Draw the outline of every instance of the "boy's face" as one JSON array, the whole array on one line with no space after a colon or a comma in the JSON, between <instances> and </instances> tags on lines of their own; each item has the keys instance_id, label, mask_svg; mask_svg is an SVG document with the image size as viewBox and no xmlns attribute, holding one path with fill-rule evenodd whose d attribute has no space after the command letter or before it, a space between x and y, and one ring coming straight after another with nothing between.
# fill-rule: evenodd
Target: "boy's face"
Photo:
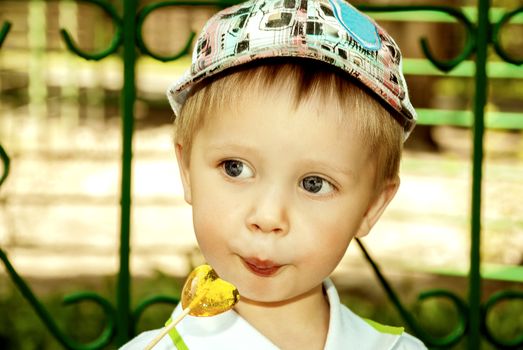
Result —
<instances>
[{"instance_id":1,"label":"boy's face","mask_svg":"<svg viewBox=\"0 0 523 350\"><path fill-rule=\"evenodd\" d=\"M370 161L367 150L350 126L350 122L339 123L333 104L311 100L294 110L285 92L280 90L263 97L252 93L229 110L218 111L207 119L204 127L194 135L189 164L182 159L182 145L177 145L177 154L187 202L193 206L193 221L198 243L206 260L222 278L236 285L243 298L261 302L277 302L301 296L317 288L339 263L352 239L367 234L395 193L399 181L390 181L379 191L374 188L374 162Z\"/></svg>"}]
</instances>

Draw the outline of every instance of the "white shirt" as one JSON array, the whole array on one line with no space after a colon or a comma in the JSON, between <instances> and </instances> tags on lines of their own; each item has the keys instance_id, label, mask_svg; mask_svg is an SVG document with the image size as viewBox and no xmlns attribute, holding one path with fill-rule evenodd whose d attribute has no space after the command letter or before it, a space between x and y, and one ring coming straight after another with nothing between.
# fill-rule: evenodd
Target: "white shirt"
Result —
<instances>
[{"instance_id":1,"label":"white shirt","mask_svg":"<svg viewBox=\"0 0 523 350\"><path fill-rule=\"evenodd\" d=\"M349 349L362 350L416 350L427 349L420 340L404 332L399 328L393 328L393 333L387 333L380 331L358 316L341 303L336 288L330 279L325 279L324 286L330 306L330 318L325 350L345 350ZM177 325L176 329L186 345L191 350L206 350L211 348L218 350L275 350L279 348L253 327L234 310L229 311L212 317L199 317L187 316ZM143 350L161 330L159 329L142 333L121 348L121 350ZM154 350L177 350L170 336L166 335L154 348ZM170 319L175 319L182 311L181 305L177 305Z\"/></svg>"}]
</instances>

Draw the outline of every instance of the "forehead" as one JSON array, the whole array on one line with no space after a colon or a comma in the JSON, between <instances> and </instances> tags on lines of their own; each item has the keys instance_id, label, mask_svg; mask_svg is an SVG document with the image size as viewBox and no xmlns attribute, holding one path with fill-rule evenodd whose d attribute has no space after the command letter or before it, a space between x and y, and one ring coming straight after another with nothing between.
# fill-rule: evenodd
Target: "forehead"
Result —
<instances>
[{"instance_id":1,"label":"forehead","mask_svg":"<svg viewBox=\"0 0 523 350\"><path fill-rule=\"evenodd\" d=\"M328 66L313 60L299 59L267 59L231 69L205 81L200 85L204 88L200 91L207 96L197 108L201 109L204 115L212 109L221 107L225 104L235 104L235 101L240 100L279 95L283 95L291 101L295 109L304 104L314 102L318 99L324 104L328 104L343 109L353 110L356 105L364 106L357 101L363 99L370 99L354 80L334 67Z\"/></svg>"},{"instance_id":2,"label":"forehead","mask_svg":"<svg viewBox=\"0 0 523 350\"><path fill-rule=\"evenodd\" d=\"M275 88L260 93L253 90L245 93L243 98L216 110L209 118L196 137L194 147L201 146L200 152L221 152L235 156L248 158L252 156L257 159L267 161L271 159L270 164L289 166L293 164L299 166L306 164L323 164L335 169L345 169L349 172L359 172L368 168L368 152L363 150L367 147L354 127L352 122L358 117L354 112L341 116L339 108L334 104L327 104L318 98L309 98L296 108L283 89Z\"/></svg>"},{"instance_id":3,"label":"forehead","mask_svg":"<svg viewBox=\"0 0 523 350\"><path fill-rule=\"evenodd\" d=\"M294 77L278 77L270 81L257 77L251 80L240 80L236 86L237 91L233 94L226 93L228 86L220 87L223 94L222 103L215 106L219 112L241 114L243 110L258 108L265 111L269 107L281 110L286 110L288 114L293 115L307 114L318 118L318 122L323 121L336 122L341 125L355 123L356 111L350 115L345 115L344 101L339 96L329 85L318 81L305 88L300 80L292 79ZM354 96L346 95L346 99L354 98Z\"/></svg>"},{"instance_id":4,"label":"forehead","mask_svg":"<svg viewBox=\"0 0 523 350\"><path fill-rule=\"evenodd\" d=\"M230 70L203 82L196 88L182 112L182 117L177 120L177 133L179 140L189 145L188 151L193 139L206 124L211 123L221 115L230 114L241 116L248 102L257 105L263 112L277 100L279 109L285 108L295 114L300 110L306 110L324 124L328 120L338 123L338 127L349 125L353 131L352 138L357 138L370 147L374 147L374 132L368 132L376 129L376 121L370 129L368 124L375 116L383 112L380 105L352 80L348 79L338 71L310 60L289 61L275 60L263 60L263 61Z\"/></svg>"}]
</instances>

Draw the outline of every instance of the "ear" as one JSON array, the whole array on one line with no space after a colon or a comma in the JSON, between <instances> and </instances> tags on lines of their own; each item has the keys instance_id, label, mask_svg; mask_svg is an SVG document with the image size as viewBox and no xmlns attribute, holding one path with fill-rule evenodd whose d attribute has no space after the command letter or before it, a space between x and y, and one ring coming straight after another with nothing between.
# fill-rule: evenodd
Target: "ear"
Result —
<instances>
[{"instance_id":1,"label":"ear","mask_svg":"<svg viewBox=\"0 0 523 350\"><path fill-rule=\"evenodd\" d=\"M188 204L192 204L191 193L190 178L189 165L189 161L184 158L183 146L181 144L177 143L175 147L176 156L179 169L180 173L180 176L182 183L184 191L184 199Z\"/></svg>"},{"instance_id":2,"label":"ear","mask_svg":"<svg viewBox=\"0 0 523 350\"><path fill-rule=\"evenodd\" d=\"M357 233L355 237L359 238L363 237L369 233L371 229L375 224L381 216L391 201L394 197L399 187L400 183L399 177L394 178L396 179L389 180L384 184L380 192L375 196L363 218Z\"/></svg>"}]
</instances>

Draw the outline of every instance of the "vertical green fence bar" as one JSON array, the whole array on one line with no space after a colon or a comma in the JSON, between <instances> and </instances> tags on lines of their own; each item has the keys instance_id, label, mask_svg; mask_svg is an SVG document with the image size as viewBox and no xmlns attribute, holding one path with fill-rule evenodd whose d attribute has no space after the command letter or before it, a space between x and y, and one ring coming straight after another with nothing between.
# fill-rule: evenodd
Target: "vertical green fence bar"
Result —
<instances>
[{"instance_id":1,"label":"vertical green fence bar","mask_svg":"<svg viewBox=\"0 0 523 350\"><path fill-rule=\"evenodd\" d=\"M471 350L476 350L480 349L480 339L481 333L480 328L481 322L480 318L481 300L481 257L480 253L481 243L481 209L484 133L484 120L485 108L487 101L488 80L487 71L487 61L490 26L489 14L490 8L490 0L479 0L478 7L477 38L475 90L474 115L473 138L473 154L471 224L470 268L469 275L469 319L468 348Z\"/></svg>"},{"instance_id":2,"label":"vertical green fence bar","mask_svg":"<svg viewBox=\"0 0 523 350\"><path fill-rule=\"evenodd\" d=\"M136 91L135 84L135 71L136 55L134 38L135 28L135 18L137 7L137 0L123 0L124 9L123 22L123 49L124 71L124 84L121 98L122 130L122 155L121 178L121 191L120 204L121 208L120 239L120 270L118 275L117 308L117 325L116 345L123 345L131 336L132 324L130 306L130 271L129 267L130 245L131 205L132 163L132 151L134 124L134 108Z\"/></svg>"}]
</instances>

